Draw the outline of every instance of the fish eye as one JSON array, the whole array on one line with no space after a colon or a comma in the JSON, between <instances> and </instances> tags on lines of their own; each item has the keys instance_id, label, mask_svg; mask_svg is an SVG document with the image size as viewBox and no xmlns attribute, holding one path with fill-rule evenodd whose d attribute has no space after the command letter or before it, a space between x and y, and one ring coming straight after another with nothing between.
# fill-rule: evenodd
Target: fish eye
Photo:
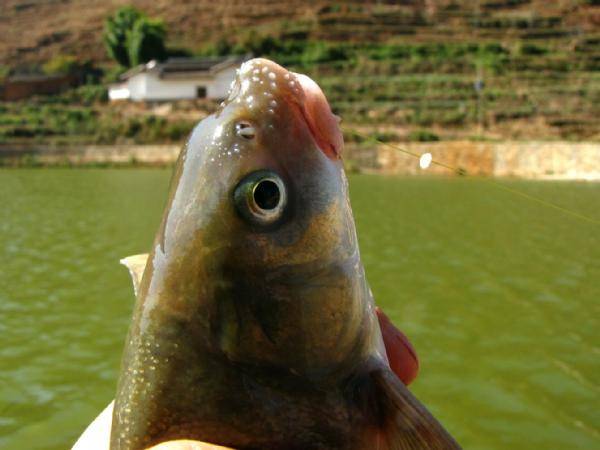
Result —
<instances>
[{"instance_id":1,"label":"fish eye","mask_svg":"<svg viewBox=\"0 0 600 450\"><path fill-rule=\"evenodd\" d=\"M257 183L254 187L253 191L254 203L263 210L272 210L278 207L281 198L280 189L276 182L269 179L265 179Z\"/></svg>"},{"instance_id":2,"label":"fish eye","mask_svg":"<svg viewBox=\"0 0 600 450\"><path fill-rule=\"evenodd\" d=\"M283 215L287 202L287 194L285 185L282 179L274 172L266 170L262 170L252 173L243 178L234 190L234 201L237 210L244 219L252 224L261 225L270 225L276 223Z\"/></svg>"},{"instance_id":3,"label":"fish eye","mask_svg":"<svg viewBox=\"0 0 600 450\"><path fill-rule=\"evenodd\" d=\"M245 121L241 121L241 122L236 123L235 127L236 133L239 136L249 140L254 138L256 134L255 128L250 123Z\"/></svg>"}]
</instances>

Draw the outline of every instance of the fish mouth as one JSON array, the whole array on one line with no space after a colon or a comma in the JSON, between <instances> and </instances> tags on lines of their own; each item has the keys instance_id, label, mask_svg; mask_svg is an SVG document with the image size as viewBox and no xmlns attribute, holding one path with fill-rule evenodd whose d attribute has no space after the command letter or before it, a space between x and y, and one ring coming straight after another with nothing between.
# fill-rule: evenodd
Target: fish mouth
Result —
<instances>
[{"instance_id":1,"label":"fish mouth","mask_svg":"<svg viewBox=\"0 0 600 450\"><path fill-rule=\"evenodd\" d=\"M318 146L325 154L331 158L340 158L343 145L343 135L339 126L340 118L333 114L325 95L316 82L306 75L293 73L304 93L304 100L301 106L301 110L304 117Z\"/></svg>"},{"instance_id":2,"label":"fish mouth","mask_svg":"<svg viewBox=\"0 0 600 450\"><path fill-rule=\"evenodd\" d=\"M234 101L244 104L251 109L257 108L268 113L275 114L282 101L293 105L298 108L315 142L321 151L331 159L340 159L343 146L343 137L339 124L341 119L333 113L325 95L317 83L305 75L292 72L272 61L262 58L255 58L243 63L238 72L238 76L231 89L228 101Z\"/></svg>"}]
</instances>

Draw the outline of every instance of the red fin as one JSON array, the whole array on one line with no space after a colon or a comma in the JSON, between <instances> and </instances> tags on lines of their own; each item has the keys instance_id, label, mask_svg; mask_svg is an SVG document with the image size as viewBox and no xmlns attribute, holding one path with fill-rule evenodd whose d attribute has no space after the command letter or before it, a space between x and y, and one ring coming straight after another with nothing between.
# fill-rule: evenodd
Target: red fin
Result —
<instances>
[{"instance_id":1,"label":"red fin","mask_svg":"<svg viewBox=\"0 0 600 450\"><path fill-rule=\"evenodd\" d=\"M349 392L353 401L362 413L370 431L364 436L360 438L362 442L359 448L383 450L456 450L461 448L443 427L411 393L388 367L376 368L353 379L349 385Z\"/></svg>"},{"instance_id":2,"label":"red fin","mask_svg":"<svg viewBox=\"0 0 600 450\"><path fill-rule=\"evenodd\" d=\"M394 326L387 316L377 306L376 311L386 351L391 369L402 381L406 385L410 384L417 376L419 369L419 363L416 351L406 336Z\"/></svg>"},{"instance_id":3,"label":"red fin","mask_svg":"<svg viewBox=\"0 0 600 450\"><path fill-rule=\"evenodd\" d=\"M383 440L385 444L381 449L398 450L451 450L460 449L459 445L442 426L410 392L391 371L380 370L371 373L371 379L375 386L375 391L379 400L380 410L383 420L381 426L383 433Z\"/></svg>"}]
</instances>

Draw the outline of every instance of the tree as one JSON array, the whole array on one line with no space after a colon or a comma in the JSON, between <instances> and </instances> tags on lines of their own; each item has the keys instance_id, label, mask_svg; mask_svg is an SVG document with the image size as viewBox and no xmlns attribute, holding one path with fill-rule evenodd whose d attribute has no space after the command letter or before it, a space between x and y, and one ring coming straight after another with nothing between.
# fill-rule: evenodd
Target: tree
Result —
<instances>
[{"instance_id":1,"label":"tree","mask_svg":"<svg viewBox=\"0 0 600 450\"><path fill-rule=\"evenodd\" d=\"M121 65L126 67L130 67L129 56L127 49L127 34L133 27L135 23L142 15L140 11L132 7L128 6L119 9L112 17L108 17L105 22L105 26L103 38L108 54L117 62Z\"/></svg>"},{"instance_id":2,"label":"tree","mask_svg":"<svg viewBox=\"0 0 600 450\"><path fill-rule=\"evenodd\" d=\"M128 6L120 8L112 17L107 18L103 37L108 54L122 66L129 67L155 59L164 59L166 55L165 43L166 32L165 25L161 20L149 18L134 7Z\"/></svg>"},{"instance_id":3,"label":"tree","mask_svg":"<svg viewBox=\"0 0 600 450\"><path fill-rule=\"evenodd\" d=\"M147 62L153 59L161 60L165 58L167 54L164 43L166 32L163 21L152 19L147 19L143 17L136 21L127 36L127 48L130 66L135 66L139 64Z\"/></svg>"}]
</instances>

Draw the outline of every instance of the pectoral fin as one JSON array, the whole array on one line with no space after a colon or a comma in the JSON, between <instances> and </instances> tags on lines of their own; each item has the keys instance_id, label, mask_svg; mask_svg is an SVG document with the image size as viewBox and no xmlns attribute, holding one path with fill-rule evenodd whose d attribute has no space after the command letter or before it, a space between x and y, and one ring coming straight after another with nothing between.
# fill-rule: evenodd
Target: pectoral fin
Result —
<instances>
[{"instance_id":1,"label":"pectoral fin","mask_svg":"<svg viewBox=\"0 0 600 450\"><path fill-rule=\"evenodd\" d=\"M383 450L450 450L461 449L458 444L443 427L411 393L390 369L376 369L366 375L355 387L355 400L359 401L365 413L366 417L372 420L374 433L369 439L371 443L368 447Z\"/></svg>"},{"instance_id":2,"label":"pectoral fin","mask_svg":"<svg viewBox=\"0 0 600 450\"><path fill-rule=\"evenodd\" d=\"M147 254L139 254L126 257L120 260L121 264L127 267L131 276L135 295L137 296L139 286L143 275L147 260L149 255Z\"/></svg>"}]
</instances>

